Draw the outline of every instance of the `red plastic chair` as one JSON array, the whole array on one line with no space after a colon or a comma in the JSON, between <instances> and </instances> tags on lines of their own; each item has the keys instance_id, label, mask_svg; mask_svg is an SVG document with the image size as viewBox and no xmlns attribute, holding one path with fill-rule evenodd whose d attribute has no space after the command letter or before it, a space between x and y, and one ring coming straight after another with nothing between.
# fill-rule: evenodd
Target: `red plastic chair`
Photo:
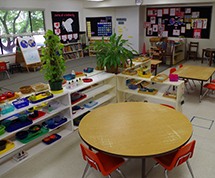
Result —
<instances>
[{"instance_id":1,"label":"red plastic chair","mask_svg":"<svg viewBox=\"0 0 215 178\"><path fill-rule=\"evenodd\" d=\"M176 71L176 68L170 68L169 74L171 74Z\"/></svg>"},{"instance_id":2,"label":"red plastic chair","mask_svg":"<svg viewBox=\"0 0 215 178\"><path fill-rule=\"evenodd\" d=\"M205 96L206 96L211 90L213 94L215 90L215 82L212 81L211 83L207 83L202 87L206 88L206 90L203 94L200 100L201 101L204 97Z\"/></svg>"},{"instance_id":3,"label":"red plastic chair","mask_svg":"<svg viewBox=\"0 0 215 178\"><path fill-rule=\"evenodd\" d=\"M160 104L160 105L168 107L172 109L174 109L176 108L172 106L167 104Z\"/></svg>"},{"instance_id":4,"label":"red plastic chair","mask_svg":"<svg viewBox=\"0 0 215 178\"><path fill-rule=\"evenodd\" d=\"M126 178L120 170L119 167L125 162L123 158L115 157L99 152L96 153L86 147L82 144L80 144L81 149L83 158L86 162L87 160L87 164L84 171L82 178L84 178L89 168L89 166L101 172L103 176L107 176L110 178L111 178L111 173L116 170L121 176L122 178Z\"/></svg>"},{"instance_id":5,"label":"red plastic chair","mask_svg":"<svg viewBox=\"0 0 215 178\"><path fill-rule=\"evenodd\" d=\"M172 153L162 156L154 158L156 161L157 162L147 174L148 176L148 174L152 169L158 165L161 165L165 170L165 178L168 178L168 171L170 171L174 168L186 162L189 170L191 174L192 178L194 178L194 174L193 173L190 165L188 160L193 156L195 144L197 142L194 140L189 143L183 146L178 150Z\"/></svg>"},{"instance_id":6,"label":"red plastic chair","mask_svg":"<svg viewBox=\"0 0 215 178\"><path fill-rule=\"evenodd\" d=\"M5 72L8 78L10 79L10 76L7 70L7 67L6 62L0 62L0 72Z\"/></svg>"}]
</instances>

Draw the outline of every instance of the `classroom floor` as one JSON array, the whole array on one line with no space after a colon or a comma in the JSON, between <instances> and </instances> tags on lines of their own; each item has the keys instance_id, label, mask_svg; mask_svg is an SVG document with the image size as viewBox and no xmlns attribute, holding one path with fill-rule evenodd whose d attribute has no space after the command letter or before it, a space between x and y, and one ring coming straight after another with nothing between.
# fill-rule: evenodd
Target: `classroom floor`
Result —
<instances>
[{"instance_id":1,"label":"classroom floor","mask_svg":"<svg viewBox=\"0 0 215 178\"><path fill-rule=\"evenodd\" d=\"M215 155L215 146L214 142L215 138L214 114L215 102L215 95L205 96L201 103L199 101L199 83L196 82L197 87L190 91L189 94L185 91L185 103L183 106L183 113L192 121L193 129L193 135L191 140L196 139L197 142L193 158L189 161L194 172L195 178L213 178L215 174L215 168L214 170L215 162L214 163ZM79 144L81 140L76 130L73 134L61 140L60 144L55 144L48 150L42 152L31 159L24 162L1 177L0 178L15 178L19 177L26 178L81 178L85 165L80 151ZM11 75L11 79L1 80L0 85L15 90L17 90L19 86L39 82L44 82L41 79L41 74L37 72L30 72L29 74L25 73L18 73ZM127 178L140 178L141 172L141 159L129 159L121 168L122 172L126 175ZM169 172L169 178L192 178L185 164ZM70 67L75 70L83 69L83 67L92 66L96 65L94 59L86 61L77 64L72 64ZM157 167L149 174L148 178L164 178L163 168ZM87 178L102 178L101 174L92 169L87 173ZM146 164L147 170L152 166L154 162L151 158L146 158ZM186 61L186 63L194 65L201 65L199 61ZM115 172L112 177L117 178L121 177ZM165 70L164 73L168 73L169 70ZM25 83L25 79L29 80ZM203 65L207 65L205 62Z\"/></svg>"}]
</instances>

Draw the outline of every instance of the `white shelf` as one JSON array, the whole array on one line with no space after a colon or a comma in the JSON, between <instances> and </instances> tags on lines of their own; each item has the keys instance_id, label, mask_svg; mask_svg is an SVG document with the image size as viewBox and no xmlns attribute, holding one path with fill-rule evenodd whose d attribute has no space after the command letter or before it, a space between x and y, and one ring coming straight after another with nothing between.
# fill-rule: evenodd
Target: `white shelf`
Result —
<instances>
[{"instance_id":1,"label":"white shelf","mask_svg":"<svg viewBox=\"0 0 215 178\"><path fill-rule=\"evenodd\" d=\"M29 103L29 105L25 107L18 109L15 108L15 110L9 113L2 115L1 116L0 120L2 120L11 116L15 114L23 112L29 109L30 108L37 106L45 102L48 102L54 99L58 99L60 97L67 95L67 92L64 91L63 93L57 95L53 95L55 96L51 98L38 103L32 104L33 103ZM27 95L22 95L24 96L20 96L23 97L27 97ZM13 102L8 102L11 103Z\"/></svg>"},{"instance_id":2,"label":"white shelf","mask_svg":"<svg viewBox=\"0 0 215 178\"><path fill-rule=\"evenodd\" d=\"M73 119L74 119L80 116L89 111L90 111L95 108L112 99L117 96L111 94L107 94L105 95L104 96L99 98L99 99L93 101L99 102L96 104L96 105L90 108L84 108L83 110L79 110L74 114L73 115Z\"/></svg>"},{"instance_id":3,"label":"white shelf","mask_svg":"<svg viewBox=\"0 0 215 178\"><path fill-rule=\"evenodd\" d=\"M155 82L150 80L155 76L151 76L150 78L144 78L137 76L133 76L122 74L118 74L117 77L117 96L118 102L121 102L128 101L128 98L131 98L132 100L137 96L139 97L138 100L142 101L143 99L152 102L160 103L165 104L169 104L171 103L176 109L176 110L180 111L182 110L181 103L184 97L183 98L184 92L184 81L180 80L176 82L173 82L169 81L169 79L163 82ZM144 93L138 92L138 89L134 90L130 89L126 85L126 80L128 79L135 79L137 80L149 82L149 84L145 87L147 87L159 90L158 91L155 95L151 94ZM166 97L162 95L167 91L170 91L175 93L176 99L174 98ZM175 87L175 90L172 90L173 87Z\"/></svg>"},{"instance_id":4,"label":"white shelf","mask_svg":"<svg viewBox=\"0 0 215 178\"><path fill-rule=\"evenodd\" d=\"M13 168L17 166L22 163L31 158L42 151L43 151L50 148L51 146L60 142L61 140L62 139L67 136L72 134L73 132L73 131L66 129L63 130L56 134L59 134L62 138L58 140L50 145L47 145L42 142L40 142L33 147L32 147L29 149L24 151L27 151L28 155L26 158L18 162L15 162L17 161L13 160L13 158L8 160L2 164L1 163L0 170L0 175L2 175L4 174Z\"/></svg>"},{"instance_id":5,"label":"white shelf","mask_svg":"<svg viewBox=\"0 0 215 178\"><path fill-rule=\"evenodd\" d=\"M29 106L19 109L15 109L14 111L2 116L0 120L2 120L19 113L21 113L33 107L39 106L43 103L48 103L51 101L55 101L61 104L56 109L49 112L45 110L43 111L47 113L43 116L33 121L33 123L27 126L21 128L9 133L7 132L0 136L0 139L5 139L10 140L14 143L15 147L5 153L0 156L0 176L23 162L37 154L55 144L46 145L40 141L44 138L51 134L56 133L62 136L62 140L66 136L72 133L77 128L73 124L73 119L95 108L108 103L112 102L116 102L116 78L115 74L106 73L102 71L95 70L91 73L89 73L86 75L94 80L88 83L83 83L77 86L72 89L66 89L64 86L64 90L62 94L56 94L51 98L39 103L29 104ZM27 130L31 126L37 124L41 125L45 121L59 114L67 118L67 122L66 122L59 126L54 129L49 129L49 132L45 133L39 137L25 144L15 140L16 133L23 130ZM83 110L77 111L77 113L73 115L72 112L72 107L79 104L83 105L92 100L98 102L96 105L90 108L84 108ZM72 105L71 102L71 94L80 90L88 96L81 101ZM13 161L13 156L23 150L27 151L28 155L29 156L19 162ZM27 95L23 95L20 97L27 97ZM61 139L60 140L55 143L58 143Z\"/></svg>"},{"instance_id":6,"label":"white shelf","mask_svg":"<svg viewBox=\"0 0 215 178\"><path fill-rule=\"evenodd\" d=\"M152 98L154 99L161 100L169 102L175 102L176 100L176 99L164 97L163 94L165 94L158 91L155 95L153 95L141 93L138 92L138 88L137 90L126 89L124 90L118 90L118 91L131 94L140 96L148 98Z\"/></svg>"},{"instance_id":7,"label":"white shelf","mask_svg":"<svg viewBox=\"0 0 215 178\"><path fill-rule=\"evenodd\" d=\"M69 106L61 106L61 107L56 109L49 113L47 113L43 116L35 120L32 121L34 122L30 125L23 127L12 132L6 132L2 135L0 136L0 140L5 138L8 137L12 136L16 133L27 128L32 125L34 125L48 118L50 118L55 115L61 112L66 109L69 109ZM0 157L1 159L1 155Z\"/></svg>"}]
</instances>

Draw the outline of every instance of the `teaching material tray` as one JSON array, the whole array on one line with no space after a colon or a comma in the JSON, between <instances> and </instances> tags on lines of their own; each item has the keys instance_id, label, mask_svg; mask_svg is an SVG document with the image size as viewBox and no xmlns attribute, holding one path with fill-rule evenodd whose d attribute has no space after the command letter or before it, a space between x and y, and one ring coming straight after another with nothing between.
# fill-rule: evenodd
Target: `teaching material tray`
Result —
<instances>
[{"instance_id":1,"label":"teaching material tray","mask_svg":"<svg viewBox=\"0 0 215 178\"><path fill-rule=\"evenodd\" d=\"M29 103L37 103L48 99L53 97L54 95L52 93L48 92L42 92L40 93L39 93L33 96L33 95L29 97L28 96L28 100L31 102Z\"/></svg>"},{"instance_id":2,"label":"teaching material tray","mask_svg":"<svg viewBox=\"0 0 215 178\"><path fill-rule=\"evenodd\" d=\"M42 141L46 144L48 145L53 143L61 138L62 137L58 134L53 134L49 136L44 138Z\"/></svg>"},{"instance_id":3,"label":"teaching material tray","mask_svg":"<svg viewBox=\"0 0 215 178\"><path fill-rule=\"evenodd\" d=\"M49 129L44 127L41 127L40 131L39 131L35 133L33 133L29 132L28 136L24 139L16 139L22 143L27 143L45 134L49 132Z\"/></svg>"},{"instance_id":4,"label":"teaching material tray","mask_svg":"<svg viewBox=\"0 0 215 178\"><path fill-rule=\"evenodd\" d=\"M7 140L6 147L5 149L0 151L0 155L5 153L14 148L15 146L15 144L9 140Z\"/></svg>"}]
</instances>

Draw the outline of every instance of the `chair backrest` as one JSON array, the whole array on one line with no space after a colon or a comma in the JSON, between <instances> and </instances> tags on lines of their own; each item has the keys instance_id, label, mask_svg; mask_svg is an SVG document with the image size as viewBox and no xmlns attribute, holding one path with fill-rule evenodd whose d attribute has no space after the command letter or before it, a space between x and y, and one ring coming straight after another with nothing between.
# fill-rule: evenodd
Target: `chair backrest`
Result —
<instances>
[{"instance_id":1,"label":"chair backrest","mask_svg":"<svg viewBox=\"0 0 215 178\"><path fill-rule=\"evenodd\" d=\"M167 104L160 104L160 105L173 109L174 109L176 108L172 106Z\"/></svg>"},{"instance_id":2,"label":"chair backrest","mask_svg":"<svg viewBox=\"0 0 215 178\"><path fill-rule=\"evenodd\" d=\"M171 68L169 74L171 74L176 71L176 68Z\"/></svg>"},{"instance_id":3,"label":"chair backrest","mask_svg":"<svg viewBox=\"0 0 215 178\"><path fill-rule=\"evenodd\" d=\"M181 64L180 63L179 68L182 68L183 66L183 64Z\"/></svg>"},{"instance_id":4,"label":"chair backrest","mask_svg":"<svg viewBox=\"0 0 215 178\"><path fill-rule=\"evenodd\" d=\"M81 149L83 158L86 162L87 161L90 166L101 172L103 168L103 166L95 152L94 152L86 147L82 144L80 144Z\"/></svg>"},{"instance_id":5,"label":"chair backrest","mask_svg":"<svg viewBox=\"0 0 215 178\"><path fill-rule=\"evenodd\" d=\"M6 62L0 62L0 72L3 72L7 70L7 67Z\"/></svg>"},{"instance_id":6,"label":"chair backrest","mask_svg":"<svg viewBox=\"0 0 215 178\"><path fill-rule=\"evenodd\" d=\"M180 165L185 162L190 158L192 158L194 151L194 149L196 141L194 140L189 143L181 147L177 152L172 162L172 166L175 167Z\"/></svg>"},{"instance_id":7,"label":"chair backrest","mask_svg":"<svg viewBox=\"0 0 215 178\"><path fill-rule=\"evenodd\" d=\"M189 47L189 51L198 52L199 44L199 42L190 42Z\"/></svg>"}]
</instances>

